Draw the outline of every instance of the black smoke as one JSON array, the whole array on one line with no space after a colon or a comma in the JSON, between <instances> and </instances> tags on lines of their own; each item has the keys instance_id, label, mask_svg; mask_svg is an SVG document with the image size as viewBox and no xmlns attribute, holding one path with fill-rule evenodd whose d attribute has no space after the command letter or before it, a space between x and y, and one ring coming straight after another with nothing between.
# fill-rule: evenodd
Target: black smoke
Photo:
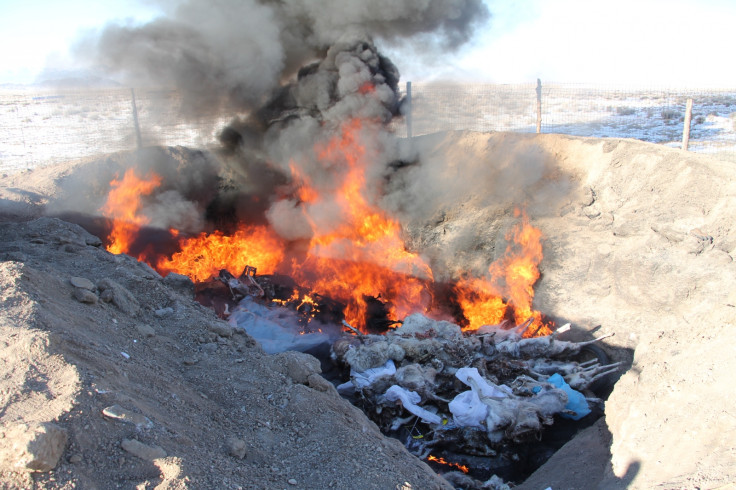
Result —
<instances>
[{"instance_id":1,"label":"black smoke","mask_svg":"<svg viewBox=\"0 0 736 490\"><path fill-rule=\"evenodd\" d=\"M273 98L281 85L295 76L301 68L323 58L331 46L345 37L372 40L388 45L421 44L425 49L454 50L469 40L474 30L489 18L489 12L482 0L387 0L375 1L353 0L188 0L179 2L164 2L162 6L168 15L143 25L111 24L98 33L84 39L79 44L79 55L110 72L125 76L132 85L145 83L177 88L184 93L191 108L204 110L216 105L233 111L250 110Z\"/></svg>"},{"instance_id":2,"label":"black smoke","mask_svg":"<svg viewBox=\"0 0 736 490\"><path fill-rule=\"evenodd\" d=\"M191 0L164 5L168 15L143 25L112 24L80 43L79 53L107 71L124 76L133 85L145 84L178 88L190 115L215 112L234 115L232 122L220 132L218 158L226 170L218 196L203 206L200 198L192 201L205 220L212 221L227 215L234 219L267 220L288 240L301 240L339 225L342 216L333 195L347 171L340 161L327 164L314 150L339 135L345 124L357 119L363 122L356 135L365 151L365 198L377 206L381 205L387 170L405 152L389 128L390 121L400 113L399 70L377 47L417 43L440 53L453 50L469 40L474 30L488 19L489 13L482 0L332 0L310 1L282 0ZM296 175L306 179L324 197L317 203L303 203L292 193ZM156 218L167 215L160 209Z\"/></svg>"}]
</instances>

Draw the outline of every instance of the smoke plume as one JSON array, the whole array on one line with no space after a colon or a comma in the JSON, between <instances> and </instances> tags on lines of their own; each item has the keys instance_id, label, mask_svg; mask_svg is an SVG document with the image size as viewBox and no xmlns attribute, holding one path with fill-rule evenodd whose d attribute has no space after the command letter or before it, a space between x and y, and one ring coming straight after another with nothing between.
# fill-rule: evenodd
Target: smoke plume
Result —
<instances>
[{"instance_id":1,"label":"smoke plume","mask_svg":"<svg viewBox=\"0 0 736 490\"><path fill-rule=\"evenodd\" d=\"M197 211L211 221L229 215L233 220L268 222L285 240L300 240L331 232L347 218L337 192L353 169L348 157L338 155L329 148L345 136L347 126L360 152L362 188L360 197L373 207L391 202L385 196L390 166L406 153L388 128L388 123L400 113L399 70L377 47L421 42L426 49L452 50L465 43L490 14L482 0L327 0L317 1L277 0L188 0L167 6L168 16L143 25L113 24L80 44L80 54L112 72L122 73L133 84L150 84L178 88L191 114L214 110L238 116L221 132L219 157L226 165L228 178L236 184L224 188L209 174L198 184L219 188L219 194L208 203L210 190L197 197L173 183L182 176L163 175L162 195L154 195L146 211L153 214L151 222L160 227L187 225L189 232L207 227L195 218ZM302 184L317 192L321 199L311 202L298 194Z\"/></svg>"},{"instance_id":2,"label":"smoke plume","mask_svg":"<svg viewBox=\"0 0 736 490\"><path fill-rule=\"evenodd\" d=\"M329 48L347 34L392 44L421 41L425 48L455 49L469 40L475 28L488 19L489 13L481 0L382 0L378 1L344 0L299 1L293 0L187 0L163 5L169 16L141 25L111 24L95 37L80 42L79 54L110 71L125 74L132 83L146 83L180 88L192 108L203 109L219 103L233 111L257 108L285 80L292 78L301 67L322 57Z\"/></svg>"}]
</instances>

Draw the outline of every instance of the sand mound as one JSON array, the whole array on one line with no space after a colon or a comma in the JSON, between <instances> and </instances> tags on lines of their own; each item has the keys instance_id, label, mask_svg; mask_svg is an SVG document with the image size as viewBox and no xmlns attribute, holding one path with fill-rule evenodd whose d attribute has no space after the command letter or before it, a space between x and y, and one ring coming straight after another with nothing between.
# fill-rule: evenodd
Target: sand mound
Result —
<instances>
[{"instance_id":1,"label":"sand mound","mask_svg":"<svg viewBox=\"0 0 736 490\"><path fill-rule=\"evenodd\" d=\"M424 222L411 225L412 242L453 273L465 270L483 270L504 248L503 235L518 199L504 199L504 193L482 193L508 176L527 178L532 187L525 187L527 206L534 222L545 234L545 256L534 302L536 308L579 327L578 336L595 329L595 336L615 332L607 350L618 360L629 360L631 367L617 383L606 405L605 417L555 455L523 488L588 488L627 485L634 488L715 486L734 480L736 457L733 450L736 422L730 400L730 375L736 367L731 338L736 318L736 222L736 182L731 164L676 150L630 140L581 138L553 135L450 133L442 139L424 140L426 154L453 154L453 173L465 180L471 192L461 201L440 208Z\"/></svg>"}]
</instances>

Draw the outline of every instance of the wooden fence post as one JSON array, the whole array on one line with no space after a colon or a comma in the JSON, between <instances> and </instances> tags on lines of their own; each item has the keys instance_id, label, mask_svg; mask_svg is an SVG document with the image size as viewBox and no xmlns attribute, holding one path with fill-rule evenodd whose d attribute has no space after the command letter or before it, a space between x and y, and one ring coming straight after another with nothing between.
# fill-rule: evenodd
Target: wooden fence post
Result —
<instances>
[{"instance_id":1,"label":"wooden fence post","mask_svg":"<svg viewBox=\"0 0 736 490\"><path fill-rule=\"evenodd\" d=\"M536 96L537 94L537 108L536 129L536 133L539 134L541 133L541 124L542 106L541 95L542 91L541 84L541 79L537 79Z\"/></svg>"},{"instance_id":2,"label":"wooden fence post","mask_svg":"<svg viewBox=\"0 0 736 490\"><path fill-rule=\"evenodd\" d=\"M137 148L142 148L142 141L140 129L139 124L137 109L134 90L135 89L131 88L132 105L132 109L134 126L136 134Z\"/></svg>"},{"instance_id":3,"label":"wooden fence post","mask_svg":"<svg viewBox=\"0 0 736 490\"><path fill-rule=\"evenodd\" d=\"M693 100L692 98L688 98L686 104L686 110L684 122L682 142L682 149L686 151L688 150L689 139L692 114Z\"/></svg>"},{"instance_id":4,"label":"wooden fence post","mask_svg":"<svg viewBox=\"0 0 736 490\"><path fill-rule=\"evenodd\" d=\"M406 120L407 134L407 138L412 139L412 100L411 81L406 81L406 98L405 107L406 115L405 113Z\"/></svg>"}]
</instances>

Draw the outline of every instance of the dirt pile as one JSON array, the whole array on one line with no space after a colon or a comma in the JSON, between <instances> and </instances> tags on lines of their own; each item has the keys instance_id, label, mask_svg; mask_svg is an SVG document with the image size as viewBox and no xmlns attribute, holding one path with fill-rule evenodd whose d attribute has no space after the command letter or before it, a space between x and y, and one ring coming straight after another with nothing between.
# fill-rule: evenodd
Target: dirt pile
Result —
<instances>
[{"instance_id":1,"label":"dirt pile","mask_svg":"<svg viewBox=\"0 0 736 490\"><path fill-rule=\"evenodd\" d=\"M154 488L332 488L381 487L442 488L448 485L398 443L385 438L363 413L338 396L333 386L321 377L319 362L309 355L291 352L269 357L247 335L215 317L213 312L193 302L187 282L174 276L163 279L147 266L125 255L114 256L100 248L100 241L78 226L52 218L42 218L32 222L0 224L0 280L2 284L0 338L2 380L0 417L4 437L0 439L4 488ZM52 472L31 474L15 469L56 467ZM39 427L47 428L45 437L32 437Z\"/></svg>"},{"instance_id":2,"label":"dirt pile","mask_svg":"<svg viewBox=\"0 0 736 490\"><path fill-rule=\"evenodd\" d=\"M443 170L464 180L475 191L449 205L440 206L432 217L410 227L413 245L428 254L454 275L464 270L483 270L502 250L514 203L500 199L490 203L482 189L493 189L507 164L538 171L538 176L526 190L529 213L545 236L541 279L536 286L535 307L577 327L580 338L615 333L608 343L611 356L630 363L630 369L620 378L606 404L605 419L578 436L527 481L523 488L583 488L627 486L632 488L717 486L735 480L736 457L733 441L736 434L736 415L729 400L730 374L736 367L732 346L736 316L736 224L736 181L731 164L690 153L636 141L547 135L452 133L418 141L425 155L452 155L452 165Z\"/></svg>"},{"instance_id":3,"label":"dirt pile","mask_svg":"<svg viewBox=\"0 0 736 490\"><path fill-rule=\"evenodd\" d=\"M536 287L535 308L575 327L565 341L613 333L607 353L628 367L611 392L602 420L579 434L524 483L521 488L629 488L716 487L736 479L736 414L729 399L736 362L732 347L736 312L736 225L736 185L731 164L638 141L542 135L465 133L438 134L414 139L419 163L398 169L388 184L386 207L405 212L407 245L429 259L439 280L469 271L481 275L505 249L505 232L513 225L513 209L524 204L533 222L545 235L542 276ZM3 424L52 422L65 431L68 441L56 470L33 477L40 485L59 488L72 481L84 486L160 484L164 487L291 486L310 488L394 487L408 481L415 488L431 488L445 484L395 442L386 440L362 414L337 396L306 357L295 354L269 356L188 298L186 280L169 285L148 268L125 256L113 256L100 249L96 239L76 226L44 218L28 224L5 224L1 231L3 325ZM101 160L13 175L0 180L5 220L38 216L53 195L47 213L73 210L60 199L64 185L83 173L106 176L136 157L121 153ZM31 477L5 471L1 478L18 486L31 486ZM192 154L182 149L149 150L183 162Z\"/></svg>"}]
</instances>

